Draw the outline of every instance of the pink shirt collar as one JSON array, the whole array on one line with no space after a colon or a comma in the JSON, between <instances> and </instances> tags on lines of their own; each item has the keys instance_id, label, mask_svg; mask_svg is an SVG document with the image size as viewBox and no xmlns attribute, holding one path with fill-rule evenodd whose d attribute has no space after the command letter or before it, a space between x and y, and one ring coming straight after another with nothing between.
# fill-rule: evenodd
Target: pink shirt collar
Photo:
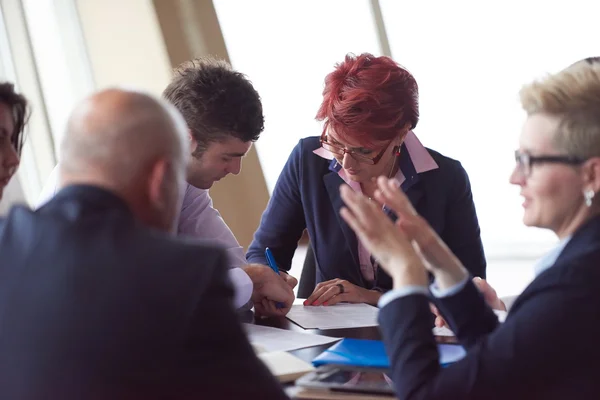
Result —
<instances>
[{"instance_id":1,"label":"pink shirt collar","mask_svg":"<svg viewBox=\"0 0 600 400\"><path fill-rule=\"evenodd\" d=\"M417 174L432 170L439 168L427 150L421 143L413 132L409 131L404 141L408 154ZM362 276L369 282L374 282L376 275L377 265L373 264L369 253L360 240L358 240L358 255L360 268ZM359 183L348 179L346 172L336 163L334 170L338 170L338 174L354 191L363 193ZM333 155L328 151L321 147L313 151L313 153L325 159L330 160L334 159ZM405 181L405 177L402 171L399 169L395 177L401 185Z\"/></svg>"},{"instance_id":2,"label":"pink shirt collar","mask_svg":"<svg viewBox=\"0 0 600 400\"><path fill-rule=\"evenodd\" d=\"M405 138L404 143L417 173L418 174L439 168L439 167L429 153L416 136L413 131L409 131ZM338 171L339 176L350 186L356 191L361 191L360 184L349 179L343 168ZM325 159L330 160L334 159L332 153L321 147L313 151L313 153ZM395 177L401 184L404 182L405 178L401 170L398 171Z\"/></svg>"}]
</instances>

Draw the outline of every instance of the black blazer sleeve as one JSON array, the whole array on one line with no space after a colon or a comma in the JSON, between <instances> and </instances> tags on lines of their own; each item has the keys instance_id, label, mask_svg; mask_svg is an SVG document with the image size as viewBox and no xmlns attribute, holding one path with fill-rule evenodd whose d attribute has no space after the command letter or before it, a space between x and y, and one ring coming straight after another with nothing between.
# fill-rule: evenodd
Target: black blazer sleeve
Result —
<instances>
[{"instance_id":1,"label":"black blazer sleeve","mask_svg":"<svg viewBox=\"0 0 600 400\"><path fill-rule=\"evenodd\" d=\"M190 393L203 393L203 398L236 399L240 398L288 399L280 385L264 365L256 356L248 341L232 305L233 289L227 278L225 253L214 251L212 263L204 253L202 268L212 268L212 274L204 273L204 279L210 280L210 285L198 300L186 342L186 348L182 356L186 374L185 378L191 387ZM217 393L207 393L206 387L218 388ZM206 379L210 379L210 385L203 385Z\"/></svg>"},{"instance_id":2,"label":"black blazer sleeve","mask_svg":"<svg viewBox=\"0 0 600 400\"><path fill-rule=\"evenodd\" d=\"M465 348L469 348L477 342L483 336L492 332L497 328L499 323L496 315L487 304L469 276L467 283L463 289L454 295L442 298L435 298L435 303L459 341Z\"/></svg>"},{"instance_id":3,"label":"black blazer sleeve","mask_svg":"<svg viewBox=\"0 0 600 400\"><path fill-rule=\"evenodd\" d=\"M264 253L267 246L271 249L280 269L288 272L291 267L291 262L299 240L306 226L304 211L300 191L300 179L302 159L302 139L292 152L279 177L268 204L263 214L258 228L246 254L247 262L252 263L267 264Z\"/></svg>"},{"instance_id":4,"label":"black blazer sleeve","mask_svg":"<svg viewBox=\"0 0 600 400\"><path fill-rule=\"evenodd\" d=\"M440 368L435 341L430 330L428 299L422 295L412 295L397 299L381 309L379 317L383 337L391 362L394 386L399 399L523 399L540 398L540 393L551 393L563 382L577 380L597 364L597 351L591 351L590 345L595 344L600 334L600 324L596 321L598 313L598 298L592 285L582 277L571 273L554 271L557 279L543 279L531 285L515 303L506 321L491 333L482 337L469 348L465 358L445 368ZM469 329L478 330L493 323L487 311L476 305L462 304L460 309L454 305L449 305L455 326L470 335ZM567 393L582 393L582 385L573 385ZM463 317L460 313L474 313L472 317ZM472 285L463 290L473 290ZM593 380L588 375L587 384Z\"/></svg>"}]
</instances>

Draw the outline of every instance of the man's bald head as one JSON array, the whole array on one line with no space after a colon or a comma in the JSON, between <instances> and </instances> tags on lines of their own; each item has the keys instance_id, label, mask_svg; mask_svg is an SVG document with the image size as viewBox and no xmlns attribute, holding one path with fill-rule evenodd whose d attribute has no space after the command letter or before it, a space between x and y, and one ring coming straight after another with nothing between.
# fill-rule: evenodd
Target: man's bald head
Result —
<instances>
[{"instance_id":1,"label":"man's bald head","mask_svg":"<svg viewBox=\"0 0 600 400\"><path fill-rule=\"evenodd\" d=\"M128 202L134 213L151 225L164 224L164 215L157 221L158 213L168 214L173 220L171 205L175 191L178 199L180 190L179 186L184 184L186 166L189 153L186 124L176 109L164 101L142 92L119 89L107 89L88 97L79 104L71 114L61 148L61 186L73 184L90 184L103 187L116 193Z\"/></svg>"},{"instance_id":2,"label":"man's bald head","mask_svg":"<svg viewBox=\"0 0 600 400\"><path fill-rule=\"evenodd\" d=\"M88 97L75 108L69 120L66 134L62 144L62 169L71 172L102 169L103 174L114 173L115 180L125 179L150 159L169 154L174 157L181 157L188 152L181 146L187 143L185 123L174 108L166 102L141 92L118 89L107 89Z\"/></svg>"}]
</instances>

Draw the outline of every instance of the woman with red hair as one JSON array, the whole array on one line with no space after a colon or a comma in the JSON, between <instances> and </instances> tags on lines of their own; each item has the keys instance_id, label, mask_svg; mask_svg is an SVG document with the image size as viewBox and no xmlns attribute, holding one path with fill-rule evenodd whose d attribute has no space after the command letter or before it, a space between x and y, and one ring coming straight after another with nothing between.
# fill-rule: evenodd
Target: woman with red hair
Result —
<instances>
[{"instance_id":1,"label":"woman with red hair","mask_svg":"<svg viewBox=\"0 0 600 400\"><path fill-rule=\"evenodd\" d=\"M378 265L350 228L338 215L343 203L338 189L344 182L356 191L372 197L376 188L375 178L379 176L394 177L419 214L424 217L473 275L485 278L486 264L468 176L460 163L422 146L412 130L416 127L419 117L417 84L412 74L388 57L375 57L371 54L349 55L326 77L322 103L316 119L325 123L321 136L302 139L293 151L281 174L247 255L248 262L266 264L265 249L270 248L281 271L289 270L293 255L303 231L307 228L316 261L315 289L304 305L331 305L343 301L376 305L382 293L392 288L392 280ZM389 211L390 218L395 219L395 215Z\"/></svg>"}]
</instances>

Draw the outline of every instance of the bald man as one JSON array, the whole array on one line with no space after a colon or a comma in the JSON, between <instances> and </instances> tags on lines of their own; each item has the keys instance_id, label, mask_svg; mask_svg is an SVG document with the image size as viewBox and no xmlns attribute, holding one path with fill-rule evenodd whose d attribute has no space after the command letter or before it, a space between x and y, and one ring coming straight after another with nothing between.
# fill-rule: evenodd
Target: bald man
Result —
<instances>
[{"instance_id":1,"label":"bald man","mask_svg":"<svg viewBox=\"0 0 600 400\"><path fill-rule=\"evenodd\" d=\"M208 398L231 399L251 398L286 399L278 384L254 354L237 319L232 303L233 291L226 274L226 256L223 250L178 238L168 232L176 219L185 183L189 152L186 123L171 105L142 93L112 89L94 95L82 102L72 114L62 146L61 191L48 203L36 211L16 206L0 224L0 399L117 399Z\"/></svg>"}]
</instances>

